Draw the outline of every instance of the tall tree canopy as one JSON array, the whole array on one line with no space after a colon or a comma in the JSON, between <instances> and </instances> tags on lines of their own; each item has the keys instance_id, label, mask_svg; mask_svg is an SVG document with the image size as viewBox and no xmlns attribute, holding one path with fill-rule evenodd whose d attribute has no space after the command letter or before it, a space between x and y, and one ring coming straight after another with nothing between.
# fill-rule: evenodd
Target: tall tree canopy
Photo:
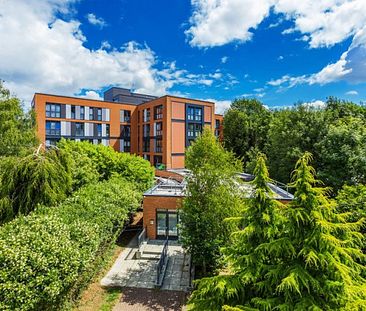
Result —
<instances>
[{"instance_id":1,"label":"tall tree canopy","mask_svg":"<svg viewBox=\"0 0 366 311\"><path fill-rule=\"evenodd\" d=\"M229 228L224 224L223 220L227 217L236 213L239 208L240 203L235 186L235 174L241 171L242 165L240 161L236 159L232 153L225 150L217 140L210 130L205 129L202 134L188 149L186 153L186 167L192 172L188 179L187 190L187 194L184 200L180 216L182 225L181 230L181 235L183 246L191 253L194 264L203 275L214 272L220 265L219 260L221 255L220 248L224 245L228 238L229 234Z\"/></svg>"},{"instance_id":2,"label":"tall tree canopy","mask_svg":"<svg viewBox=\"0 0 366 311\"><path fill-rule=\"evenodd\" d=\"M234 152L237 156L242 157L246 162L248 159L248 153L251 149L255 148L261 151L263 150L266 142L266 138L271 118L271 113L261 102L255 99L237 99L232 104L230 108L225 115L223 127L224 135L224 142L226 147Z\"/></svg>"},{"instance_id":3,"label":"tall tree canopy","mask_svg":"<svg viewBox=\"0 0 366 311\"><path fill-rule=\"evenodd\" d=\"M26 113L22 108L20 100L18 98L11 96L9 90L5 89L0 79L0 157L5 156L18 155L23 150L33 147L37 144L37 140L35 132L35 120L32 111Z\"/></svg>"}]
</instances>

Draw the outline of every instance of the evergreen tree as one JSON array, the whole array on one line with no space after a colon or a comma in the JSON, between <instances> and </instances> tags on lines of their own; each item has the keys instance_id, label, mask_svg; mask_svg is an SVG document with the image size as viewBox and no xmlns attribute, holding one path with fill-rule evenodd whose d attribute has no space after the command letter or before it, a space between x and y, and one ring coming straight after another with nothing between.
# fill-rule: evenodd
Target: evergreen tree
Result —
<instances>
[{"instance_id":1,"label":"evergreen tree","mask_svg":"<svg viewBox=\"0 0 366 311\"><path fill-rule=\"evenodd\" d=\"M315 177L315 171L309 164L312 158L311 153L305 153L298 161L294 172L292 185L295 189L295 198L286 211L287 222L284 236L290 244L288 248L290 255L282 250L267 249L270 256L277 259L277 264L272 267L268 273L271 286L273 290L272 295L257 298L256 302L258 306L265 305L282 310L362 310L366 309L365 290L365 280L359 275L365 267L360 264L364 256L358 246L363 236L358 231L363 221L351 223L347 222L348 213L336 213L335 204L326 197L327 189L318 187L319 183Z\"/></svg>"},{"instance_id":2,"label":"evergreen tree","mask_svg":"<svg viewBox=\"0 0 366 311\"><path fill-rule=\"evenodd\" d=\"M205 129L202 134L188 149L186 153L186 166L191 172L187 182L187 194L181 210L181 236L183 245L190 253L198 272L203 274L212 273L219 267L219 261L221 254L220 249L228 238L229 233L228 228L222 221L227 217L234 214L240 204L240 200L236 195L235 174L240 171L242 166L240 161L236 159L232 153L227 151L223 148L209 129Z\"/></svg>"},{"instance_id":3,"label":"evergreen tree","mask_svg":"<svg viewBox=\"0 0 366 311\"><path fill-rule=\"evenodd\" d=\"M190 301L192 304L192 310L221 310L222 306L227 305L236 306L238 309L241 304L245 310L250 310L254 305L253 298L260 296L267 295L272 292L272 288L266 282L268 269L273 263L265 251L264 245L267 246L277 237L282 230L280 214L278 210L280 203L270 198L272 193L268 185L270 180L263 153L259 154L257 160L255 171L255 178L253 182L254 192L253 197L246 201L246 205L240 217L231 217L226 220L230 223L234 223L237 229L231 235L230 245L224 250L227 271L218 276L203 279L198 282L198 289L194 291ZM226 310L238 310L226 307Z\"/></svg>"}]
</instances>

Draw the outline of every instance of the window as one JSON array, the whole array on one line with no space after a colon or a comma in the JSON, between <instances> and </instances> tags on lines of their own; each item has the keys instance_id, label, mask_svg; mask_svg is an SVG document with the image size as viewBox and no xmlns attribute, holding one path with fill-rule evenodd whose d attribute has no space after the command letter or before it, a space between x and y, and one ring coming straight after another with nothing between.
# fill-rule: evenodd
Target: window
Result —
<instances>
[{"instance_id":1,"label":"window","mask_svg":"<svg viewBox=\"0 0 366 311\"><path fill-rule=\"evenodd\" d=\"M61 134L61 122L46 121L46 135L60 136Z\"/></svg>"},{"instance_id":2,"label":"window","mask_svg":"<svg viewBox=\"0 0 366 311\"><path fill-rule=\"evenodd\" d=\"M189 106L187 110L187 119L190 121L197 121L201 122L202 120L202 108L200 107L195 107Z\"/></svg>"},{"instance_id":3,"label":"window","mask_svg":"<svg viewBox=\"0 0 366 311\"><path fill-rule=\"evenodd\" d=\"M160 153L162 152L162 139L156 139L155 142L155 152Z\"/></svg>"},{"instance_id":4,"label":"window","mask_svg":"<svg viewBox=\"0 0 366 311\"><path fill-rule=\"evenodd\" d=\"M75 119L75 106L72 105L71 108L71 119Z\"/></svg>"},{"instance_id":5,"label":"window","mask_svg":"<svg viewBox=\"0 0 366 311\"><path fill-rule=\"evenodd\" d=\"M161 137L163 132L163 126L162 122L158 122L157 124L156 122L156 136Z\"/></svg>"},{"instance_id":6,"label":"window","mask_svg":"<svg viewBox=\"0 0 366 311\"><path fill-rule=\"evenodd\" d=\"M84 123L75 123L75 136L84 136Z\"/></svg>"},{"instance_id":7,"label":"window","mask_svg":"<svg viewBox=\"0 0 366 311\"><path fill-rule=\"evenodd\" d=\"M84 106L80 106L80 119L83 120L85 119L85 107Z\"/></svg>"},{"instance_id":8,"label":"window","mask_svg":"<svg viewBox=\"0 0 366 311\"><path fill-rule=\"evenodd\" d=\"M143 137L145 138L149 138L150 136L150 126L149 124L145 124L144 126L143 124Z\"/></svg>"},{"instance_id":9,"label":"window","mask_svg":"<svg viewBox=\"0 0 366 311\"><path fill-rule=\"evenodd\" d=\"M100 137L102 136L102 124L97 124L97 136Z\"/></svg>"},{"instance_id":10,"label":"window","mask_svg":"<svg viewBox=\"0 0 366 311\"><path fill-rule=\"evenodd\" d=\"M55 139L47 139L45 142L46 148L48 148L56 146L57 142L61 139L57 138Z\"/></svg>"},{"instance_id":11,"label":"window","mask_svg":"<svg viewBox=\"0 0 366 311\"><path fill-rule=\"evenodd\" d=\"M97 119L98 121L102 121L102 109L101 108L97 108Z\"/></svg>"},{"instance_id":12,"label":"window","mask_svg":"<svg viewBox=\"0 0 366 311\"><path fill-rule=\"evenodd\" d=\"M144 119L143 121L145 122L149 122L150 120L150 108L145 109L143 111L143 115Z\"/></svg>"},{"instance_id":13,"label":"window","mask_svg":"<svg viewBox=\"0 0 366 311\"><path fill-rule=\"evenodd\" d=\"M193 138L197 137L202 131L202 125L200 124L192 123L188 123L187 134L188 137Z\"/></svg>"},{"instance_id":14,"label":"window","mask_svg":"<svg viewBox=\"0 0 366 311\"><path fill-rule=\"evenodd\" d=\"M154 166L159 166L157 165L162 164L162 156L159 156L155 155L154 158Z\"/></svg>"},{"instance_id":15,"label":"window","mask_svg":"<svg viewBox=\"0 0 366 311\"><path fill-rule=\"evenodd\" d=\"M124 140L124 151L126 152L130 152L130 140Z\"/></svg>"},{"instance_id":16,"label":"window","mask_svg":"<svg viewBox=\"0 0 366 311\"><path fill-rule=\"evenodd\" d=\"M220 128L220 120L216 119L215 122L215 128L218 129Z\"/></svg>"},{"instance_id":17,"label":"window","mask_svg":"<svg viewBox=\"0 0 366 311\"><path fill-rule=\"evenodd\" d=\"M46 104L46 117L55 118L60 118L61 116L61 105L59 104Z\"/></svg>"},{"instance_id":18,"label":"window","mask_svg":"<svg viewBox=\"0 0 366 311\"><path fill-rule=\"evenodd\" d=\"M91 107L89 109L89 120L94 120L94 109L95 108Z\"/></svg>"},{"instance_id":19,"label":"window","mask_svg":"<svg viewBox=\"0 0 366 311\"><path fill-rule=\"evenodd\" d=\"M150 152L150 138L144 138L143 143L143 152Z\"/></svg>"},{"instance_id":20,"label":"window","mask_svg":"<svg viewBox=\"0 0 366 311\"><path fill-rule=\"evenodd\" d=\"M120 110L120 122L123 123L130 123L131 117L131 111L127 110Z\"/></svg>"},{"instance_id":21,"label":"window","mask_svg":"<svg viewBox=\"0 0 366 311\"><path fill-rule=\"evenodd\" d=\"M131 135L130 131L131 127L128 125L121 125L120 134L121 138L130 138Z\"/></svg>"},{"instance_id":22,"label":"window","mask_svg":"<svg viewBox=\"0 0 366 311\"><path fill-rule=\"evenodd\" d=\"M150 161L150 155L146 154L144 154L143 157L145 160Z\"/></svg>"},{"instance_id":23,"label":"window","mask_svg":"<svg viewBox=\"0 0 366 311\"><path fill-rule=\"evenodd\" d=\"M109 137L110 135L110 124L106 124L106 136Z\"/></svg>"},{"instance_id":24,"label":"window","mask_svg":"<svg viewBox=\"0 0 366 311\"><path fill-rule=\"evenodd\" d=\"M162 119L163 117L163 106L161 105L154 107L154 119L157 120Z\"/></svg>"}]
</instances>

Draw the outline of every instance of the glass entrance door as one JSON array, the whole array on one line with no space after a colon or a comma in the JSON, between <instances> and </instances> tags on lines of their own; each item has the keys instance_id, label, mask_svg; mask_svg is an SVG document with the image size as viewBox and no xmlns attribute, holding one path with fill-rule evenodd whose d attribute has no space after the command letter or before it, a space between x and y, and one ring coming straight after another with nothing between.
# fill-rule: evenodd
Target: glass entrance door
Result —
<instances>
[{"instance_id":1,"label":"glass entrance door","mask_svg":"<svg viewBox=\"0 0 366 311\"><path fill-rule=\"evenodd\" d=\"M156 219L157 219L156 223L157 229L157 238L160 239L166 239L167 237L170 239L178 239L178 226L177 228L178 220L178 216L177 211L173 210L158 210Z\"/></svg>"}]
</instances>

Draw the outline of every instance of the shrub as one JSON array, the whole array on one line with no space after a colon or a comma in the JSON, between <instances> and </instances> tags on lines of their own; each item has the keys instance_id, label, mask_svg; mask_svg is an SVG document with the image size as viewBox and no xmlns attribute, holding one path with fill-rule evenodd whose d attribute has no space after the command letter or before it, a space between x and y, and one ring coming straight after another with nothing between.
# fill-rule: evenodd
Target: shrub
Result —
<instances>
[{"instance_id":1,"label":"shrub","mask_svg":"<svg viewBox=\"0 0 366 311\"><path fill-rule=\"evenodd\" d=\"M57 207L41 207L30 215L20 217L5 225L0 230L0 310L59 310L65 302L78 294L78 290L89 281L95 270L96 262L115 239L131 213L138 207L142 194L135 189L135 185L117 176L113 176L110 180L87 186L81 189Z\"/></svg>"},{"instance_id":2,"label":"shrub","mask_svg":"<svg viewBox=\"0 0 366 311\"><path fill-rule=\"evenodd\" d=\"M65 153L59 150L42 151L38 150L33 153L23 157L8 159L2 165L3 169L0 192L2 218L0 218L0 223L11 220L17 215L21 214L25 215L33 211L38 204L49 205L53 205L65 199L71 190L71 175L69 170L68 157Z\"/></svg>"},{"instance_id":3,"label":"shrub","mask_svg":"<svg viewBox=\"0 0 366 311\"><path fill-rule=\"evenodd\" d=\"M101 145L94 145L87 142L77 142L63 139L58 143L58 147L71 155L74 160L73 167L77 167L77 169L74 173L74 184L79 185L88 183L88 178L94 179L95 171L99 174L99 179L104 180L109 178L115 173L117 173L129 181L136 182L142 191L146 190L152 186L154 178L154 169L149 162L138 156L125 153L116 152L112 147L108 147ZM90 159L93 165L92 169L84 159Z\"/></svg>"}]
</instances>

